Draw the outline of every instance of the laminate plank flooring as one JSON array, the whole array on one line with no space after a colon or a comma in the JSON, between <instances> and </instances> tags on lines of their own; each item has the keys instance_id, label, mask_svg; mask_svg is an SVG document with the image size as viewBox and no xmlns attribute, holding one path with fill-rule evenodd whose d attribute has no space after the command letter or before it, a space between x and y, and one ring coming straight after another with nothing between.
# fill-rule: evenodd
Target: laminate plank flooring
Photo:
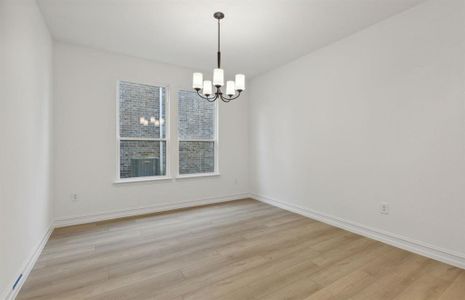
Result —
<instances>
[{"instance_id":1,"label":"laminate plank flooring","mask_svg":"<svg viewBox=\"0 0 465 300\"><path fill-rule=\"evenodd\" d=\"M203 299L304 299L308 300L341 299L391 299L396 300L415 299L464 300L465 296L465 271L304 217L251 199L236 201L194 208L55 229L26 282L16 299Z\"/></svg>"}]
</instances>

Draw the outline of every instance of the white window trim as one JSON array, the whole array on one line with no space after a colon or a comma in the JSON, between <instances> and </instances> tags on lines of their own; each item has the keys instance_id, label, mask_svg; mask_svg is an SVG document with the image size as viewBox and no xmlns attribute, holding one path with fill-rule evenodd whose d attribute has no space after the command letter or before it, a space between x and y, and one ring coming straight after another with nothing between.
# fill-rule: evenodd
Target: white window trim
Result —
<instances>
[{"instance_id":1,"label":"white window trim","mask_svg":"<svg viewBox=\"0 0 465 300\"><path fill-rule=\"evenodd\" d=\"M129 178L117 179L113 182L116 184L128 183L141 182L160 181L173 180L173 178L172 177L164 176L146 176L144 177L135 177Z\"/></svg>"},{"instance_id":2,"label":"white window trim","mask_svg":"<svg viewBox=\"0 0 465 300\"><path fill-rule=\"evenodd\" d=\"M176 96L175 107L176 116L173 120L173 122L176 126L175 130L172 131L176 133L175 134L177 143L175 148L176 154L176 169L175 173L176 175L175 179L182 179L193 178L206 177L219 176L221 175L219 165L219 145L220 147L219 138L219 117L220 119L218 100L214 102L215 108L215 139L192 139L180 140L179 137L178 130L179 126L178 124L179 106L178 108L179 100L178 95L180 91L191 91L191 88L179 88L175 90ZM181 141L203 141L214 142L214 171L205 173L181 174L179 172L179 145Z\"/></svg>"},{"instance_id":3,"label":"white window trim","mask_svg":"<svg viewBox=\"0 0 465 300\"><path fill-rule=\"evenodd\" d=\"M176 179L186 179L190 178L207 177L213 177L220 176L221 174L217 172L209 172L211 173L206 173L188 174L178 175L177 174Z\"/></svg>"},{"instance_id":4,"label":"white window trim","mask_svg":"<svg viewBox=\"0 0 465 300\"><path fill-rule=\"evenodd\" d=\"M129 80L117 80L116 85L116 156L117 154L116 163L116 176L114 182L117 184L122 183L145 182L149 181L170 180L172 179L171 172L171 153L170 149L172 148L170 144L171 124L171 93L170 86L166 84L148 83ZM121 82L129 82L137 84L142 84L152 86L161 87L165 89L165 115L167 120L165 120L165 139L157 138L121 138L120 133L120 107L119 103L120 99L120 91L119 87ZM159 141L165 141L166 147L165 151L166 153L166 157L165 166L166 174L159 176L146 176L142 177L120 178L120 144L121 140L136 140Z\"/></svg>"}]
</instances>

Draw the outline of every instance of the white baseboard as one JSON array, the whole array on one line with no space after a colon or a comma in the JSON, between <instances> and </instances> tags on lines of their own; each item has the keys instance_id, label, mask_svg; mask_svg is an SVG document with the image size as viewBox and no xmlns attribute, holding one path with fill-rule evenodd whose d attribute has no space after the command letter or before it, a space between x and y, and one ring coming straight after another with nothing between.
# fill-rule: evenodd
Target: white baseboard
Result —
<instances>
[{"instance_id":1,"label":"white baseboard","mask_svg":"<svg viewBox=\"0 0 465 300\"><path fill-rule=\"evenodd\" d=\"M251 197L249 193L243 193L241 194L236 194L219 197L214 197L178 202L170 204L155 205L146 207L131 208L123 210L106 212L101 213L67 217L55 219L54 227L56 228L89 223L114 219L133 216L153 213L167 211L176 209L193 207L210 204L238 200Z\"/></svg>"},{"instance_id":2,"label":"white baseboard","mask_svg":"<svg viewBox=\"0 0 465 300\"><path fill-rule=\"evenodd\" d=\"M439 261L464 269L465 269L465 254L452 251L409 238L380 230L340 218L306 208L267 197L255 194L251 194L250 197L256 200L284 209L322 222L357 234L362 235L405 250Z\"/></svg>"},{"instance_id":3,"label":"white baseboard","mask_svg":"<svg viewBox=\"0 0 465 300\"><path fill-rule=\"evenodd\" d=\"M17 278L17 276L10 284L2 294L0 295L0 299L11 300L15 299L21 288L28 277L37 260L45 246L50 237L54 228L51 223L47 231L44 235L40 242L36 247L33 253L26 261L23 266L16 275L18 276L21 274L23 275L16 285L14 289L12 287Z\"/></svg>"}]
</instances>

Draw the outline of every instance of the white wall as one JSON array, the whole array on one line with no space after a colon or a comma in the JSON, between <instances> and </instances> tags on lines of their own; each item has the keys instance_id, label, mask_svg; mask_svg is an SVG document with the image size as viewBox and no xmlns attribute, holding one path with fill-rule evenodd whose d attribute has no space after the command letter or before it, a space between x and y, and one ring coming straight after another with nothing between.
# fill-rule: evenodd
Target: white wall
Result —
<instances>
[{"instance_id":1,"label":"white wall","mask_svg":"<svg viewBox=\"0 0 465 300\"><path fill-rule=\"evenodd\" d=\"M54 48L55 104L55 192L56 216L58 220L145 207L174 207L186 201L205 199L232 198L248 191L248 162L247 99L246 94L234 103L219 103L220 111L219 135L220 143L220 176L151 182L115 184L117 159L116 154L116 80L126 80L134 82L153 84L170 84L172 95L177 87L191 89L192 70L111 53L58 42ZM78 193L78 201L74 202L69 198L71 193ZM173 94L171 101L176 100Z\"/></svg>"},{"instance_id":2,"label":"white wall","mask_svg":"<svg viewBox=\"0 0 465 300\"><path fill-rule=\"evenodd\" d=\"M51 195L51 159L52 75L52 40L34 0L0 0L0 300L10 294L13 283L25 267L52 223L53 206Z\"/></svg>"},{"instance_id":3,"label":"white wall","mask_svg":"<svg viewBox=\"0 0 465 300\"><path fill-rule=\"evenodd\" d=\"M253 79L249 87L250 110L250 174L252 190L255 194L372 228L428 244L465 257L465 149L464 0L431 0L279 68ZM381 215L378 211L381 201L389 202L391 211L390 215Z\"/></svg>"}]
</instances>

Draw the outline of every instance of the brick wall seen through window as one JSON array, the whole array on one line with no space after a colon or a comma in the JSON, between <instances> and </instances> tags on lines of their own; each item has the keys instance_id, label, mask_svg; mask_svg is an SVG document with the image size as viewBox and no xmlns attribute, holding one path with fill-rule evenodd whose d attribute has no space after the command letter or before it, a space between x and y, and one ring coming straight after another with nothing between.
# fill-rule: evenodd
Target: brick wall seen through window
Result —
<instances>
[{"instance_id":1,"label":"brick wall seen through window","mask_svg":"<svg viewBox=\"0 0 465 300\"><path fill-rule=\"evenodd\" d=\"M215 158L216 136L216 103L211 103L199 97L195 92L189 91L178 91L178 127L179 149L179 174L183 175L190 174L212 173L215 172Z\"/></svg>"}]
</instances>

